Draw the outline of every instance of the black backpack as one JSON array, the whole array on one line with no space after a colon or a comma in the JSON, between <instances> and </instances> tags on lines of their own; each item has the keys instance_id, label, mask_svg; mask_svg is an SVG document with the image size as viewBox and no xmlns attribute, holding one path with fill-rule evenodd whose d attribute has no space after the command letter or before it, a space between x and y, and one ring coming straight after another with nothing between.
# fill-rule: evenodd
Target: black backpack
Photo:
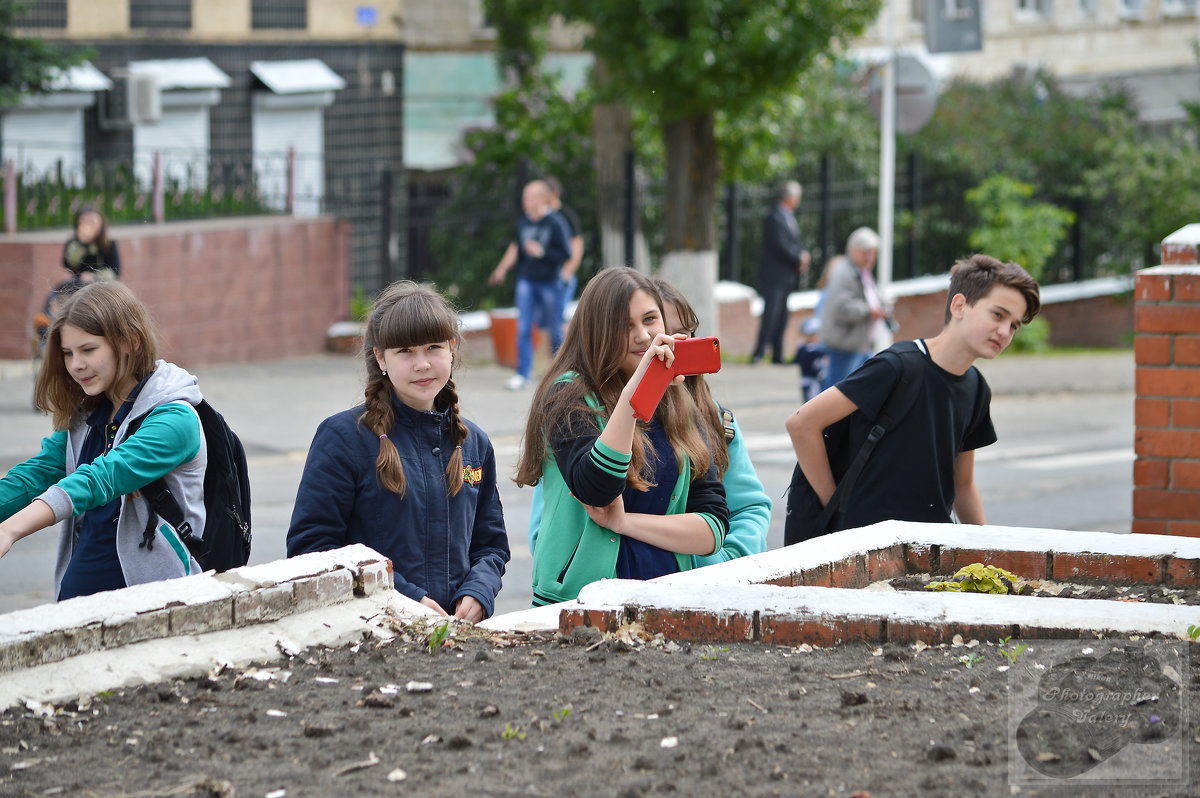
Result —
<instances>
[{"instance_id":1,"label":"black backpack","mask_svg":"<svg viewBox=\"0 0 1200 798\"><path fill-rule=\"evenodd\" d=\"M826 450L837 487L829 502L824 507L798 464L795 466L788 494L783 544L790 545L838 530L837 522L848 501L858 477L879 440L908 414L916 402L921 387L924 353L915 345L899 347L901 376L891 390L867 438L856 453L851 451L849 443L850 415L829 426L823 433Z\"/></svg>"},{"instance_id":2,"label":"black backpack","mask_svg":"<svg viewBox=\"0 0 1200 798\"><path fill-rule=\"evenodd\" d=\"M202 539L195 537L190 524L184 517L181 507L162 477L142 487L141 493L152 509L140 547L152 548L155 535L155 514L167 522L175 531L204 570L223 571L248 564L252 539L250 515L251 500L246 457L242 443L220 414L206 401L202 401L195 409L199 417L207 449L208 458L203 487L206 520ZM136 433L148 412L130 422L127 437Z\"/></svg>"}]
</instances>

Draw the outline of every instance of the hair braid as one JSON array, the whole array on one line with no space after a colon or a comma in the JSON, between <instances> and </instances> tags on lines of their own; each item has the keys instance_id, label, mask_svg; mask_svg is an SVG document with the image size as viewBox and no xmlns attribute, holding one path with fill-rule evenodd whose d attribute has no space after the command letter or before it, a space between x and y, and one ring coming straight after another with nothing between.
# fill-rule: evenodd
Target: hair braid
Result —
<instances>
[{"instance_id":1,"label":"hair braid","mask_svg":"<svg viewBox=\"0 0 1200 798\"><path fill-rule=\"evenodd\" d=\"M395 423L395 418L391 401L394 391L388 378L371 358L367 362L368 377L365 392L365 409L360 422L368 429L380 437L376 466L380 484L387 490L404 496L406 492L406 480L399 452L388 436Z\"/></svg>"},{"instance_id":2,"label":"hair braid","mask_svg":"<svg viewBox=\"0 0 1200 798\"><path fill-rule=\"evenodd\" d=\"M464 480L464 468L462 448L469 431L465 423L461 420L459 402L456 388L452 377L439 394L438 399L444 404L454 441L455 447L449 459L446 471L447 488L450 495L454 496L458 494Z\"/></svg>"}]
</instances>

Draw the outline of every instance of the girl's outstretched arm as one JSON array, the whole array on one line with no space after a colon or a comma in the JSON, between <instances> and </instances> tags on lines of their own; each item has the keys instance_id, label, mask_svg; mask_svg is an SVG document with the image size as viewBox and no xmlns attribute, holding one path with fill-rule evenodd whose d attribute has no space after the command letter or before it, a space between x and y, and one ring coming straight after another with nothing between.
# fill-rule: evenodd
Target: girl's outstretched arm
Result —
<instances>
[{"instance_id":1,"label":"girl's outstretched arm","mask_svg":"<svg viewBox=\"0 0 1200 798\"><path fill-rule=\"evenodd\" d=\"M8 552L16 541L50 525L55 521L54 514L49 505L43 501L36 499L25 508L19 511L0 524L0 559Z\"/></svg>"},{"instance_id":2,"label":"girl's outstretched arm","mask_svg":"<svg viewBox=\"0 0 1200 798\"><path fill-rule=\"evenodd\" d=\"M0 482L0 519L5 519L26 507L43 492L66 476L65 457L67 434L65 430L57 430L42 440L40 452L32 458L12 467Z\"/></svg>"}]
</instances>

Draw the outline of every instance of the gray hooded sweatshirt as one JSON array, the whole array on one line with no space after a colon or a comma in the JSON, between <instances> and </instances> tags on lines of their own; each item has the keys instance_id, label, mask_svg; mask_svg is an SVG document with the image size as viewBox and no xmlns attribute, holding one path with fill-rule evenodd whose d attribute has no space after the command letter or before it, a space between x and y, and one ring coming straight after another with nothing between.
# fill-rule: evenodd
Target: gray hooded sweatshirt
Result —
<instances>
[{"instance_id":1,"label":"gray hooded sweatshirt","mask_svg":"<svg viewBox=\"0 0 1200 798\"><path fill-rule=\"evenodd\" d=\"M153 547L140 547L150 511L147 501L132 493L138 487L132 487L121 499L116 538L117 551L126 583L132 585L184 576L201 572L200 566L170 526L160 517L155 517L156 534ZM194 409L203 399L195 376L176 365L160 360L134 402L133 407L116 433L117 444L108 456L116 455L128 437L128 422L172 402L171 412L163 412L159 419L171 419L172 424L195 424L189 431L194 435L199 429L199 418ZM200 432L199 453L164 474L141 474L148 482L161 475L178 501L196 536L203 537L205 518L203 482L208 457L204 435ZM56 596L75 547L75 517L90 507L76 509L75 502L66 489L55 484L38 497L50 506L61 525L55 573ZM66 472L69 476L76 471L83 442L89 428L82 421L68 432L66 450ZM145 439L154 433L149 417L132 439ZM116 497L96 492L98 507ZM178 413L180 406L189 412Z\"/></svg>"}]
</instances>

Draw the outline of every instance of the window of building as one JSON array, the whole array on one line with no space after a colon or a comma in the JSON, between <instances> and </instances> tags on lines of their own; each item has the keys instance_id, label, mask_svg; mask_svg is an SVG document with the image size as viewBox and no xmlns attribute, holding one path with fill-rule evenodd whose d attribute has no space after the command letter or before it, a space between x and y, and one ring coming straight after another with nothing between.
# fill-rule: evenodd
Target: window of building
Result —
<instances>
[{"instance_id":1,"label":"window of building","mask_svg":"<svg viewBox=\"0 0 1200 798\"><path fill-rule=\"evenodd\" d=\"M35 0L29 4L29 9L23 14L15 18L14 26L20 28L60 29L66 28L67 22L67 0Z\"/></svg>"},{"instance_id":2,"label":"window of building","mask_svg":"<svg viewBox=\"0 0 1200 798\"><path fill-rule=\"evenodd\" d=\"M1051 0L1016 0L1016 7L1015 16L1018 22L1040 22L1050 19L1051 4Z\"/></svg>"},{"instance_id":3,"label":"window of building","mask_svg":"<svg viewBox=\"0 0 1200 798\"><path fill-rule=\"evenodd\" d=\"M192 25L192 0L130 0L130 28L135 29L190 29Z\"/></svg>"},{"instance_id":4,"label":"window of building","mask_svg":"<svg viewBox=\"0 0 1200 798\"><path fill-rule=\"evenodd\" d=\"M1145 4L1144 0L1117 0L1118 16L1122 19L1145 19Z\"/></svg>"},{"instance_id":5,"label":"window of building","mask_svg":"<svg viewBox=\"0 0 1200 798\"><path fill-rule=\"evenodd\" d=\"M1085 18L1090 19L1096 17L1098 0L1077 0L1077 5L1080 15Z\"/></svg>"},{"instance_id":6,"label":"window of building","mask_svg":"<svg viewBox=\"0 0 1200 798\"><path fill-rule=\"evenodd\" d=\"M251 25L253 29L278 29L301 30L307 29L307 0L252 0L251 7Z\"/></svg>"},{"instance_id":7,"label":"window of building","mask_svg":"<svg viewBox=\"0 0 1200 798\"><path fill-rule=\"evenodd\" d=\"M1196 16L1197 6L1197 0L1162 0L1162 15L1169 17L1191 17Z\"/></svg>"}]
</instances>

